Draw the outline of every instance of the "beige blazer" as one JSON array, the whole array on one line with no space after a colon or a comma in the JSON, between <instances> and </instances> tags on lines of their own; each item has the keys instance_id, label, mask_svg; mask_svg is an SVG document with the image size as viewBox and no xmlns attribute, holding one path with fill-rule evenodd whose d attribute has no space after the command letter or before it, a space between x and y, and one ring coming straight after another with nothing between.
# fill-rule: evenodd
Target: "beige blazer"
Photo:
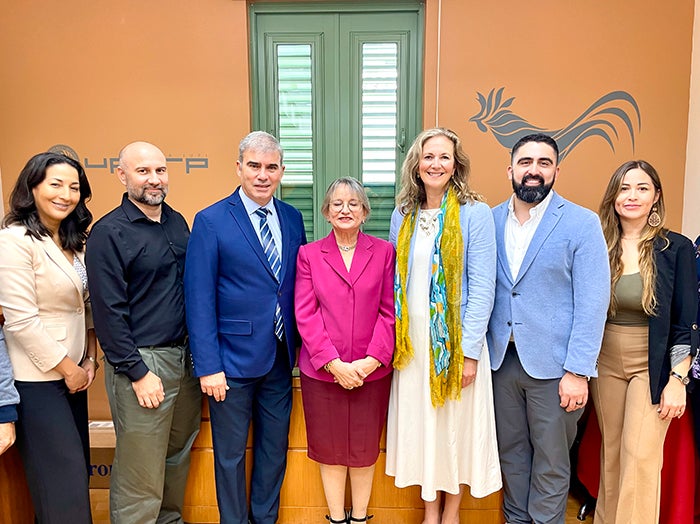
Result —
<instances>
[{"instance_id":1,"label":"beige blazer","mask_svg":"<svg viewBox=\"0 0 700 524\"><path fill-rule=\"evenodd\" d=\"M84 291L81 279L57 245L49 238L38 240L27 235L24 226L11 226L0 231L0 303L5 317L4 334L16 381L40 381L59 380L63 377L53 369L66 355L78 364L85 356L87 327L93 327L87 291ZM84 254L78 254L82 262Z\"/></svg>"}]
</instances>

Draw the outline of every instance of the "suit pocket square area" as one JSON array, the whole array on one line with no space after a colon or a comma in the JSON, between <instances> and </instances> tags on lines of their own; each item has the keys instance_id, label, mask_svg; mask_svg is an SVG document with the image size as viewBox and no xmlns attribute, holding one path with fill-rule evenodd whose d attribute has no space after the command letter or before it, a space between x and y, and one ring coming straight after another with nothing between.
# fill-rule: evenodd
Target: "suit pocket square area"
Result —
<instances>
[{"instance_id":1,"label":"suit pocket square area","mask_svg":"<svg viewBox=\"0 0 700 524\"><path fill-rule=\"evenodd\" d=\"M244 320L236 320L220 319L218 323L218 329L220 333L230 335L252 335L252 322Z\"/></svg>"}]
</instances>

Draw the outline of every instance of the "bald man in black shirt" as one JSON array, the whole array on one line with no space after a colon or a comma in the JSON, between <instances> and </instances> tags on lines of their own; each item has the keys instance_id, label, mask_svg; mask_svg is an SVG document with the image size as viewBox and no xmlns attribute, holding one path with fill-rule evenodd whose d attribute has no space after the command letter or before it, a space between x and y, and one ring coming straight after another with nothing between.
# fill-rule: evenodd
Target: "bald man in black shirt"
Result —
<instances>
[{"instance_id":1,"label":"bald man in black shirt","mask_svg":"<svg viewBox=\"0 0 700 524\"><path fill-rule=\"evenodd\" d=\"M183 217L164 202L168 189L168 175L165 157L157 147L145 142L135 142L124 147L119 156L118 177L127 189L119 206L106 215L93 226L86 248L86 260L96 333L106 358L105 381L117 438L110 488L110 511L112 524L183 522L181 516L190 457L190 448L199 430L201 397L198 380L192 376L185 321L183 281L184 265L189 229Z\"/></svg>"}]
</instances>

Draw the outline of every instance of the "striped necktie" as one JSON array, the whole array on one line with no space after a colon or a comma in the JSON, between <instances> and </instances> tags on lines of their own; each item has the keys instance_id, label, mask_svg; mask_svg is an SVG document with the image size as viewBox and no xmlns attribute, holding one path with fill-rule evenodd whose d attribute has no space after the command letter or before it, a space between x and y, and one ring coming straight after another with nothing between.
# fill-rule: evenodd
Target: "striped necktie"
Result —
<instances>
[{"instance_id":1,"label":"striped necktie","mask_svg":"<svg viewBox=\"0 0 700 524\"><path fill-rule=\"evenodd\" d=\"M268 209L261 207L254 211L259 218L260 235L262 246L271 268L278 282L280 281L280 276L281 262L268 222ZM279 301L276 304L274 319L274 332L278 340L282 341L283 329L283 320Z\"/></svg>"}]
</instances>

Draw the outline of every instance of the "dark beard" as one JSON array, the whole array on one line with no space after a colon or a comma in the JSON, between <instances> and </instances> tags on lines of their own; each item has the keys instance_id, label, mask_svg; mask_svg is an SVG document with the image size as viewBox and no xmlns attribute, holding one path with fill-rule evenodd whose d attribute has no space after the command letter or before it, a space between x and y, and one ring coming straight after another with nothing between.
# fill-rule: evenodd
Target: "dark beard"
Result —
<instances>
[{"instance_id":1,"label":"dark beard","mask_svg":"<svg viewBox=\"0 0 700 524\"><path fill-rule=\"evenodd\" d=\"M143 204L151 206L156 206L161 205L165 198L167 194L167 189L161 187L161 194L153 195L147 194L146 190L151 188L144 187L137 191L132 188L127 188L130 197L134 200Z\"/></svg>"},{"instance_id":2,"label":"dark beard","mask_svg":"<svg viewBox=\"0 0 700 524\"><path fill-rule=\"evenodd\" d=\"M517 198L527 203L540 203L545 199L551 190L554 182L550 184L545 184L543 178L538 175L526 175L519 184L512 178L512 187ZM541 184L538 186L529 186L525 185L528 180L538 180Z\"/></svg>"}]
</instances>

